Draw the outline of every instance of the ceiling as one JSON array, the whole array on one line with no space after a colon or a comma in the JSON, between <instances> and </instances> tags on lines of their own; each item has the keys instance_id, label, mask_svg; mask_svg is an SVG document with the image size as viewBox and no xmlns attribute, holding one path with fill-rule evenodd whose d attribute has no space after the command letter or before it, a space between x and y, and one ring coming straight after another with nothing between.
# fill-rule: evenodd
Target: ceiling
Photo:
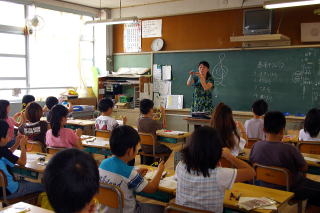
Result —
<instances>
[{"instance_id":1,"label":"ceiling","mask_svg":"<svg viewBox=\"0 0 320 213\"><path fill-rule=\"evenodd\" d=\"M127 7L140 6L153 4L160 3L171 2L178 1L182 1L180 0L121 0L122 7ZM91 7L96 8L100 8L100 0L63 0L64 2L68 2L77 4ZM120 6L120 0L101 0L101 8L112 8L112 9L121 7Z\"/></svg>"}]
</instances>

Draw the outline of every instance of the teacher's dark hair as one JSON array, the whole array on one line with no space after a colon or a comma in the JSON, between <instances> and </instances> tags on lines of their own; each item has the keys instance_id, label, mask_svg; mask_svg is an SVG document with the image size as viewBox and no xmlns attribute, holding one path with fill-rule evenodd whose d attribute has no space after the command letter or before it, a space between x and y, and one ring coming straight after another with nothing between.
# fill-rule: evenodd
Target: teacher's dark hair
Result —
<instances>
[{"instance_id":1,"label":"teacher's dark hair","mask_svg":"<svg viewBox=\"0 0 320 213\"><path fill-rule=\"evenodd\" d=\"M215 169L222 155L222 146L220 136L216 130L207 126L203 126L205 127L200 127L195 130L192 134L190 139L185 147L182 151L183 161L186 164L187 170L190 174L193 170L197 175L201 174L205 177L210 177L209 169Z\"/></svg>"},{"instance_id":2,"label":"teacher's dark hair","mask_svg":"<svg viewBox=\"0 0 320 213\"><path fill-rule=\"evenodd\" d=\"M309 133L311 137L317 137L320 131L320 110L316 108L312 108L314 109L309 110L306 116L304 123L304 130Z\"/></svg>"},{"instance_id":3,"label":"teacher's dark hair","mask_svg":"<svg viewBox=\"0 0 320 213\"><path fill-rule=\"evenodd\" d=\"M210 121L210 125L218 131L221 137L223 147L226 147L230 149L234 149L234 147L238 146L237 141L236 143L235 136L240 142L240 137L238 133L236 124L233 118L233 116L231 108L223 103L219 103L216 107L212 114L212 117Z\"/></svg>"},{"instance_id":4,"label":"teacher's dark hair","mask_svg":"<svg viewBox=\"0 0 320 213\"><path fill-rule=\"evenodd\" d=\"M198 68L201 64L202 65L208 68L209 70L210 68L210 64L206 61L201 61L200 63L199 61ZM206 79L207 81L209 77L212 77L211 73L208 71L207 74Z\"/></svg>"}]
</instances>

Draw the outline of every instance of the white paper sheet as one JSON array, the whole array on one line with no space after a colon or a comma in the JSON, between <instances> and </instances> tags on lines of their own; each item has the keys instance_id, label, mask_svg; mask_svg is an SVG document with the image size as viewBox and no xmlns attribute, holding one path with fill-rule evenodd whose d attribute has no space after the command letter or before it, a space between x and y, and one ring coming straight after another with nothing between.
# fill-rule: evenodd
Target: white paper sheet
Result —
<instances>
[{"instance_id":1,"label":"white paper sheet","mask_svg":"<svg viewBox=\"0 0 320 213\"><path fill-rule=\"evenodd\" d=\"M168 95L167 97L166 104L166 108L169 109L182 109L183 107L183 95Z\"/></svg>"},{"instance_id":2,"label":"white paper sheet","mask_svg":"<svg viewBox=\"0 0 320 213\"><path fill-rule=\"evenodd\" d=\"M315 162L320 162L320 160L315 158L308 157L304 157L305 160Z\"/></svg>"},{"instance_id":3,"label":"white paper sheet","mask_svg":"<svg viewBox=\"0 0 320 213\"><path fill-rule=\"evenodd\" d=\"M161 37L162 35L162 19L158 19L156 20L148 20L142 21L142 38L148 38L157 37Z\"/></svg>"},{"instance_id":4,"label":"white paper sheet","mask_svg":"<svg viewBox=\"0 0 320 213\"><path fill-rule=\"evenodd\" d=\"M161 65L154 64L153 67L153 80L161 80L162 78L162 72Z\"/></svg>"},{"instance_id":5,"label":"white paper sheet","mask_svg":"<svg viewBox=\"0 0 320 213\"><path fill-rule=\"evenodd\" d=\"M171 95L171 81L161 81L159 84L159 92L161 96L164 96Z\"/></svg>"},{"instance_id":6,"label":"white paper sheet","mask_svg":"<svg viewBox=\"0 0 320 213\"><path fill-rule=\"evenodd\" d=\"M172 135L179 135L187 133L188 132L180 131L168 131L170 132L165 132L165 134Z\"/></svg>"},{"instance_id":7,"label":"white paper sheet","mask_svg":"<svg viewBox=\"0 0 320 213\"><path fill-rule=\"evenodd\" d=\"M170 65L165 65L167 66L162 66L162 80L172 80L172 66Z\"/></svg>"}]
</instances>

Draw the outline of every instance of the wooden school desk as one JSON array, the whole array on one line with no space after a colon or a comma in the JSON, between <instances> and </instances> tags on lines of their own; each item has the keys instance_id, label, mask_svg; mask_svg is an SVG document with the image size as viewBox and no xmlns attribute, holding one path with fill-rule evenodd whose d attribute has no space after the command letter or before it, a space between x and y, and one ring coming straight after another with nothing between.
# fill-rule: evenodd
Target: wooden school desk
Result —
<instances>
[{"instance_id":1,"label":"wooden school desk","mask_svg":"<svg viewBox=\"0 0 320 213\"><path fill-rule=\"evenodd\" d=\"M180 141L184 141L185 142L187 137L188 137L192 134L189 132L182 132L179 134L172 134L176 131L170 131L162 129L163 130L158 130L156 133L158 137L158 140L162 142L176 143ZM179 130L178 132L180 132Z\"/></svg>"},{"instance_id":2,"label":"wooden school desk","mask_svg":"<svg viewBox=\"0 0 320 213\"><path fill-rule=\"evenodd\" d=\"M269 188L252 185L243 183L236 183L232 186L231 190L227 190L225 194L224 201L224 207L227 208L231 209L240 210L238 206L238 202L234 199L230 199L230 196L231 192L235 194L236 195L240 194L242 198L243 197L264 197L272 199L278 202L277 209L281 208L282 205L286 204L289 200L293 198L294 194L294 193L290 192L273 189ZM273 212L273 210L269 210L257 209L249 212L269 213Z\"/></svg>"},{"instance_id":3,"label":"wooden school desk","mask_svg":"<svg viewBox=\"0 0 320 213\"><path fill-rule=\"evenodd\" d=\"M201 126L205 125L209 125L210 123L210 119L196 118L190 117L185 118L183 119L187 121L187 131L190 132L190 125L201 125Z\"/></svg>"},{"instance_id":4,"label":"wooden school desk","mask_svg":"<svg viewBox=\"0 0 320 213\"><path fill-rule=\"evenodd\" d=\"M176 188L169 188L161 186L159 186L159 188L157 192L151 194L142 192L137 193L137 195L153 199L159 201L164 202L168 202L175 197L176 192ZM157 167L155 167L144 165L139 165L136 167L142 168L146 168L149 170L153 171L157 170ZM166 177L169 177L174 175L175 174L174 170L166 169L164 170L168 172L167 173Z\"/></svg>"},{"instance_id":5,"label":"wooden school desk","mask_svg":"<svg viewBox=\"0 0 320 213\"><path fill-rule=\"evenodd\" d=\"M4 212L21 213L19 212L24 213L52 213L54 212L49 210L42 208L23 202L19 202L0 210L2 212Z\"/></svg>"},{"instance_id":6,"label":"wooden school desk","mask_svg":"<svg viewBox=\"0 0 320 213\"><path fill-rule=\"evenodd\" d=\"M109 156L111 155L109 141L107 138L84 135L80 138L82 139L82 144L85 148L84 151L91 153L97 154L101 154L105 156Z\"/></svg>"},{"instance_id":7,"label":"wooden school desk","mask_svg":"<svg viewBox=\"0 0 320 213\"><path fill-rule=\"evenodd\" d=\"M33 179L38 179L40 178L40 174L43 174L45 169L48 162L52 157L52 155L51 154L43 153L31 152L27 152L27 162L25 166L16 165L12 170L13 172L19 176L21 176ZM21 151L20 150L16 150L13 154L20 157L21 153ZM40 158L44 158L44 162L39 160Z\"/></svg>"}]
</instances>

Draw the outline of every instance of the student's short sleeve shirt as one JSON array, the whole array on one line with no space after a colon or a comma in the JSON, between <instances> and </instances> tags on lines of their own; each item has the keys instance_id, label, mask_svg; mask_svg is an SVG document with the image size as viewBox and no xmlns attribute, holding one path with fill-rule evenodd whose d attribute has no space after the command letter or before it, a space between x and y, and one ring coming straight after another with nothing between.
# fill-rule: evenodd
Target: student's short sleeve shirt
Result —
<instances>
[{"instance_id":1,"label":"student's short sleeve shirt","mask_svg":"<svg viewBox=\"0 0 320 213\"><path fill-rule=\"evenodd\" d=\"M31 123L26 123L19 127L19 131L20 133L25 135L29 137L27 138L30 140L36 141L39 141L43 143L45 142L46 133L48 128L48 123L45 121L37 121L39 122Z\"/></svg>"},{"instance_id":2,"label":"student's short sleeve shirt","mask_svg":"<svg viewBox=\"0 0 320 213\"><path fill-rule=\"evenodd\" d=\"M300 169L306 165L306 163L302 155L297 148L289 144L284 143L280 142L275 142L261 141L255 143L252 148L250 155L250 160L252 163L256 163L268 166L273 166L282 167L288 169L292 174L293 179L292 182L292 186L294 187L303 179L303 175Z\"/></svg>"},{"instance_id":3,"label":"student's short sleeve shirt","mask_svg":"<svg viewBox=\"0 0 320 213\"><path fill-rule=\"evenodd\" d=\"M218 167L214 169L209 169L210 177L204 177L201 173L197 174L196 172L192 171L188 172L185 163L179 162L176 168L177 186L176 199L176 203L180 205L186 206L192 208L211 211L218 213L223 213L223 205L225 190L231 188L235 181L237 174L237 170L235 169Z\"/></svg>"},{"instance_id":4,"label":"student's short sleeve shirt","mask_svg":"<svg viewBox=\"0 0 320 213\"><path fill-rule=\"evenodd\" d=\"M19 158L12 153L8 148L4 147L0 147L0 170L2 170L6 176L7 178L8 184L7 189L11 194L17 191L19 186L19 184L18 182L14 180L14 178L12 174L9 170L10 167L14 167Z\"/></svg>"},{"instance_id":5,"label":"student's short sleeve shirt","mask_svg":"<svg viewBox=\"0 0 320 213\"><path fill-rule=\"evenodd\" d=\"M118 126L119 126L118 122L113 118L109 116L99 116L96 120L95 124L95 128L98 130L106 130L111 131Z\"/></svg>"},{"instance_id":6,"label":"student's short sleeve shirt","mask_svg":"<svg viewBox=\"0 0 320 213\"><path fill-rule=\"evenodd\" d=\"M266 139L265 138L265 135L263 130L264 126L264 122L263 119L257 119L253 118L251 119L246 121L245 124L246 133L249 139L250 138L256 138L262 140Z\"/></svg>"},{"instance_id":7,"label":"student's short sleeve shirt","mask_svg":"<svg viewBox=\"0 0 320 213\"><path fill-rule=\"evenodd\" d=\"M70 148L75 147L77 142L79 139L79 138L73 130L68 128L61 128L59 132L59 133L58 137L55 137L52 133L52 129L48 130L46 134L46 145L48 146L66 148Z\"/></svg>"},{"instance_id":8,"label":"student's short sleeve shirt","mask_svg":"<svg viewBox=\"0 0 320 213\"><path fill-rule=\"evenodd\" d=\"M320 141L320 134L319 134L315 137L314 138L310 136L310 134L303 129L301 129L299 133L299 140L302 141Z\"/></svg>"},{"instance_id":9,"label":"student's short sleeve shirt","mask_svg":"<svg viewBox=\"0 0 320 213\"><path fill-rule=\"evenodd\" d=\"M99 170L100 178L100 182L117 186L121 189L124 194L124 207L123 212L130 213L135 213L136 202L134 192L140 192L148 185L148 181L137 172L132 166L128 166L125 162L115 156L104 160L100 165Z\"/></svg>"}]
</instances>

